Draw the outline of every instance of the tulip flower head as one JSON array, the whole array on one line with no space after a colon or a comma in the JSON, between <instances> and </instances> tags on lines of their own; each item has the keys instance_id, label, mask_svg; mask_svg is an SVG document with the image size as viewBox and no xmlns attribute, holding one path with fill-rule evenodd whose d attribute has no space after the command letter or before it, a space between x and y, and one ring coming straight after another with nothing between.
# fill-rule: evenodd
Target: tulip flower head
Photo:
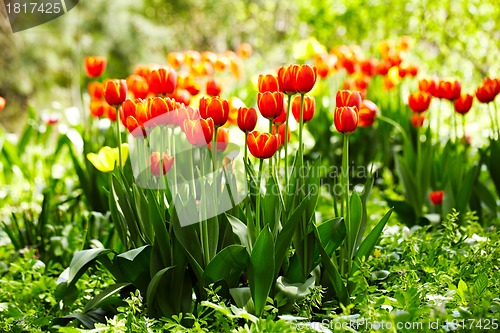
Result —
<instances>
[{"instance_id":1,"label":"tulip flower head","mask_svg":"<svg viewBox=\"0 0 500 333\"><path fill-rule=\"evenodd\" d=\"M411 93L408 97L408 104L410 108L413 112L420 113L424 112L424 111L428 110L431 100L431 96L429 93L421 91L417 91L419 92Z\"/></svg>"},{"instance_id":2,"label":"tulip flower head","mask_svg":"<svg viewBox=\"0 0 500 333\"><path fill-rule=\"evenodd\" d=\"M108 146L103 146L97 154L93 153L88 153L87 158L96 169L102 172L110 172L114 170L115 166L119 166L119 157L118 148L112 148ZM127 159L128 155L129 148L128 144L125 143L121 145L122 158L121 165L124 165Z\"/></svg>"},{"instance_id":3,"label":"tulip flower head","mask_svg":"<svg viewBox=\"0 0 500 333\"><path fill-rule=\"evenodd\" d=\"M341 90L337 92L336 97L336 107L355 107L358 111L361 105L361 96L359 92L357 91L343 90Z\"/></svg>"},{"instance_id":4,"label":"tulip flower head","mask_svg":"<svg viewBox=\"0 0 500 333\"><path fill-rule=\"evenodd\" d=\"M454 105L455 111L460 114L464 115L464 114L468 113L472 106L473 100L473 96L469 94L462 94L459 98L455 100Z\"/></svg>"},{"instance_id":5,"label":"tulip flower head","mask_svg":"<svg viewBox=\"0 0 500 333\"><path fill-rule=\"evenodd\" d=\"M271 120L277 117L281 114L283 108L284 98L284 94L281 92L271 92L268 91L264 92L259 92L257 100L258 107L262 116L266 118Z\"/></svg>"},{"instance_id":6,"label":"tulip flower head","mask_svg":"<svg viewBox=\"0 0 500 333\"><path fill-rule=\"evenodd\" d=\"M353 133L356 129L358 124L358 110L356 106L341 106L335 108L334 117L334 122L336 129L340 132L344 134L349 134Z\"/></svg>"},{"instance_id":7,"label":"tulip flower head","mask_svg":"<svg viewBox=\"0 0 500 333\"><path fill-rule=\"evenodd\" d=\"M303 121L304 123L308 122L313 118L315 110L315 101L314 97L308 96L304 96L303 107ZM300 118L301 96L297 95L293 100L291 108L293 116L298 123L300 120Z\"/></svg>"},{"instance_id":8,"label":"tulip flower head","mask_svg":"<svg viewBox=\"0 0 500 333\"><path fill-rule=\"evenodd\" d=\"M257 112L254 108L240 107L238 110L238 115L237 122L238 126L242 131L246 133L254 130L257 122Z\"/></svg>"},{"instance_id":9,"label":"tulip flower head","mask_svg":"<svg viewBox=\"0 0 500 333\"><path fill-rule=\"evenodd\" d=\"M168 95L172 94L175 90L177 81L177 75L174 69L168 68L161 68L150 71L148 79L149 91L154 94L159 95Z\"/></svg>"},{"instance_id":10,"label":"tulip flower head","mask_svg":"<svg viewBox=\"0 0 500 333\"><path fill-rule=\"evenodd\" d=\"M263 159L267 159L272 157L276 152L278 150L280 141L277 135L273 135L269 133L263 133L256 131L254 131L247 134L248 147L252 155L258 158Z\"/></svg>"},{"instance_id":11,"label":"tulip flower head","mask_svg":"<svg viewBox=\"0 0 500 333\"><path fill-rule=\"evenodd\" d=\"M160 160L160 153L158 152L152 152L151 156L150 157L150 167L151 173L157 177L164 175L170 170L174 162L174 157L169 156L167 152L163 152L162 155L162 160ZM162 172L160 172L160 169L162 169Z\"/></svg>"},{"instance_id":12,"label":"tulip flower head","mask_svg":"<svg viewBox=\"0 0 500 333\"><path fill-rule=\"evenodd\" d=\"M367 100L363 100L361 104L361 106L358 113L358 126L361 127L368 127L372 125L374 123L376 116L379 112L379 110L376 104L371 101Z\"/></svg>"},{"instance_id":13,"label":"tulip flower head","mask_svg":"<svg viewBox=\"0 0 500 333\"><path fill-rule=\"evenodd\" d=\"M430 201L435 205L439 205L442 204L444 195L444 191L442 190L438 191L434 191L430 192L429 197Z\"/></svg>"},{"instance_id":14,"label":"tulip flower head","mask_svg":"<svg viewBox=\"0 0 500 333\"><path fill-rule=\"evenodd\" d=\"M207 145L212 139L214 131L214 122L212 118L205 119L201 118L196 120L185 120L184 123L183 129L189 142L193 145L199 147Z\"/></svg>"},{"instance_id":15,"label":"tulip flower head","mask_svg":"<svg viewBox=\"0 0 500 333\"><path fill-rule=\"evenodd\" d=\"M206 91L207 95L212 96L219 96L221 92L222 88L219 82L212 78L211 78L207 81L206 86Z\"/></svg>"},{"instance_id":16,"label":"tulip flower head","mask_svg":"<svg viewBox=\"0 0 500 333\"><path fill-rule=\"evenodd\" d=\"M280 91L280 87L278 81L278 77L274 75L268 74L266 75L259 75L258 80L258 91L262 93L267 91L269 92L273 92Z\"/></svg>"},{"instance_id":17,"label":"tulip flower head","mask_svg":"<svg viewBox=\"0 0 500 333\"><path fill-rule=\"evenodd\" d=\"M127 96L127 86L125 80L118 80L109 80L105 82L104 91L104 96L107 103L112 106L118 106L122 104L125 100Z\"/></svg>"},{"instance_id":18,"label":"tulip flower head","mask_svg":"<svg viewBox=\"0 0 500 333\"><path fill-rule=\"evenodd\" d=\"M103 73L106 67L106 61L107 61L106 57L94 56L89 56L85 58L84 63L85 68L87 76L90 78L96 78L100 77Z\"/></svg>"},{"instance_id":19,"label":"tulip flower head","mask_svg":"<svg viewBox=\"0 0 500 333\"><path fill-rule=\"evenodd\" d=\"M215 126L218 127L223 126L227 122L229 115L229 104L227 100L216 97L204 97L200 99L199 106L199 110L201 118L207 119L208 118L212 118Z\"/></svg>"}]
</instances>

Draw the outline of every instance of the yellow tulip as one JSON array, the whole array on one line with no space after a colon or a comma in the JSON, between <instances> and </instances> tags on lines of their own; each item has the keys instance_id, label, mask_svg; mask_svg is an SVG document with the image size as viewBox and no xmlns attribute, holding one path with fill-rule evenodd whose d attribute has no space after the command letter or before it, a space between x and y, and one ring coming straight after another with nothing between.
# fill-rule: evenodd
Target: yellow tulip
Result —
<instances>
[{"instance_id":1,"label":"yellow tulip","mask_svg":"<svg viewBox=\"0 0 500 333\"><path fill-rule=\"evenodd\" d=\"M108 146L105 146L100 149L98 153L88 153L87 158L92 164L96 169L102 172L110 172L114 170L115 166L119 165L119 157L118 148L112 148ZM121 144L122 158L122 165L125 164L128 157L129 148L127 143Z\"/></svg>"}]
</instances>

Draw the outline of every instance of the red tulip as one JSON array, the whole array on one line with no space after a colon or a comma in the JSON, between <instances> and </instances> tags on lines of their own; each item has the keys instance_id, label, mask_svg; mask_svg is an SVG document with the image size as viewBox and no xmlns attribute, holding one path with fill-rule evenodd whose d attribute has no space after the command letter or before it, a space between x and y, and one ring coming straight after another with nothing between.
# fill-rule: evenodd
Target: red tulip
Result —
<instances>
[{"instance_id":1,"label":"red tulip","mask_svg":"<svg viewBox=\"0 0 500 333\"><path fill-rule=\"evenodd\" d=\"M216 143L216 147L217 151L221 152L224 151L227 147L229 143L229 135L228 131L224 128L220 128L217 130ZM212 143L209 143L209 148L212 149Z\"/></svg>"},{"instance_id":2,"label":"red tulip","mask_svg":"<svg viewBox=\"0 0 500 333\"><path fill-rule=\"evenodd\" d=\"M439 190L441 191L436 191L430 192L429 197L431 201L434 205L439 205L443 202L444 192L443 190Z\"/></svg>"},{"instance_id":3,"label":"red tulip","mask_svg":"<svg viewBox=\"0 0 500 333\"><path fill-rule=\"evenodd\" d=\"M411 110L414 112L420 113L426 111L429 107L431 100L431 95L427 93L422 91L417 91L419 92L411 93L408 97L408 104Z\"/></svg>"},{"instance_id":4,"label":"red tulip","mask_svg":"<svg viewBox=\"0 0 500 333\"><path fill-rule=\"evenodd\" d=\"M198 109L195 109L191 107L181 107L175 111L176 116L174 117L176 121L178 126L180 126L183 131L184 131L184 126L185 120L197 120L201 118Z\"/></svg>"},{"instance_id":5,"label":"red tulip","mask_svg":"<svg viewBox=\"0 0 500 333\"><path fill-rule=\"evenodd\" d=\"M215 79L212 78L208 79L208 80L206 84L206 91L207 95L212 96L219 96L221 92L222 89L221 86Z\"/></svg>"},{"instance_id":6,"label":"red tulip","mask_svg":"<svg viewBox=\"0 0 500 333\"><path fill-rule=\"evenodd\" d=\"M127 86L125 80L118 80L109 80L105 82L104 95L105 99L108 104L113 106L117 106L121 104L125 101L127 94Z\"/></svg>"},{"instance_id":7,"label":"red tulip","mask_svg":"<svg viewBox=\"0 0 500 333\"><path fill-rule=\"evenodd\" d=\"M132 135L133 136L137 138L140 137L146 137L146 132L144 128L134 116L128 116L125 122L125 126Z\"/></svg>"},{"instance_id":8,"label":"red tulip","mask_svg":"<svg viewBox=\"0 0 500 333\"><path fill-rule=\"evenodd\" d=\"M199 110L201 118L207 119L208 117L212 118L215 125L217 127L223 126L227 121L229 116L229 104L227 100L216 97L202 97L199 103Z\"/></svg>"},{"instance_id":9,"label":"red tulip","mask_svg":"<svg viewBox=\"0 0 500 333\"><path fill-rule=\"evenodd\" d=\"M290 142L291 134L291 132L288 126L284 123L278 126L278 133L279 143L279 147L283 146L285 142L285 132L286 130L288 134L288 138L287 142ZM273 126L273 134L276 134L276 126Z\"/></svg>"},{"instance_id":10,"label":"red tulip","mask_svg":"<svg viewBox=\"0 0 500 333\"><path fill-rule=\"evenodd\" d=\"M334 122L336 129L340 132L345 134L349 134L355 131L358 124L358 110L356 106L342 106L335 108L334 117Z\"/></svg>"},{"instance_id":11,"label":"red tulip","mask_svg":"<svg viewBox=\"0 0 500 333\"><path fill-rule=\"evenodd\" d=\"M316 82L317 78L317 70L315 66L308 65L307 63L303 65L299 65L298 69L296 73L295 87L298 93L305 94L312 90Z\"/></svg>"},{"instance_id":12,"label":"red tulip","mask_svg":"<svg viewBox=\"0 0 500 333\"><path fill-rule=\"evenodd\" d=\"M436 91L436 97L447 99L451 101L456 99L460 97L461 91L461 86L460 82L456 80L452 81L447 81L441 80L443 81L439 81Z\"/></svg>"},{"instance_id":13,"label":"red tulip","mask_svg":"<svg viewBox=\"0 0 500 333\"><path fill-rule=\"evenodd\" d=\"M170 170L173 165L174 161L174 157L170 157L167 152L163 152L162 155L162 161L160 161L160 153L158 152L153 152L150 157L150 165L151 173L156 176L159 177L161 174L164 175ZM163 171L160 174L160 169L162 166Z\"/></svg>"},{"instance_id":14,"label":"red tulip","mask_svg":"<svg viewBox=\"0 0 500 333\"><path fill-rule=\"evenodd\" d=\"M303 109L303 122L305 123L309 121L313 118L315 110L315 101L314 97L308 96L304 96ZM300 120L300 114L301 96L296 96L293 100L291 108L292 109L292 113L296 121L299 122Z\"/></svg>"},{"instance_id":15,"label":"red tulip","mask_svg":"<svg viewBox=\"0 0 500 333\"><path fill-rule=\"evenodd\" d=\"M187 90L183 89L178 89L178 88L169 96L177 102L185 105L189 105L191 101L191 95Z\"/></svg>"},{"instance_id":16,"label":"red tulip","mask_svg":"<svg viewBox=\"0 0 500 333\"><path fill-rule=\"evenodd\" d=\"M377 70L378 60L374 58L370 59L368 59L363 61L360 63L361 71L366 75L370 77L371 77L375 75Z\"/></svg>"},{"instance_id":17,"label":"red tulip","mask_svg":"<svg viewBox=\"0 0 500 333\"><path fill-rule=\"evenodd\" d=\"M266 74L268 75L259 75L258 80L258 88L259 92L267 92L265 91L271 92L275 92L280 90L279 88L278 77L274 75Z\"/></svg>"},{"instance_id":18,"label":"red tulip","mask_svg":"<svg viewBox=\"0 0 500 333\"><path fill-rule=\"evenodd\" d=\"M201 118L196 120L185 120L184 123L183 129L189 142L193 145L199 147L207 145L212 140L214 129L214 122L212 118L203 119Z\"/></svg>"},{"instance_id":19,"label":"red tulip","mask_svg":"<svg viewBox=\"0 0 500 333\"><path fill-rule=\"evenodd\" d=\"M454 105L455 111L460 114L464 114L468 113L471 108L473 101L473 96L469 94L462 94L459 98L455 100Z\"/></svg>"},{"instance_id":20,"label":"red tulip","mask_svg":"<svg viewBox=\"0 0 500 333\"><path fill-rule=\"evenodd\" d=\"M418 85L419 83L419 90L422 91L426 92L432 96L438 97L436 95L436 91L437 87L436 82L434 79L430 78L431 79L423 79L419 80Z\"/></svg>"},{"instance_id":21,"label":"red tulip","mask_svg":"<svg viewBox=\"0 0 500 333\"><path fill-rule=\"evenodd\" d=\"M296 85L296 79L299 66L297 65L290 65L285 67L280 67L278 70L278 80L279 86L281 91L288 95L292 95L298 92Z\"/></svg>"},{"instance_id":22,"label":"red tulip","mask_svg":"<svg viewBox=\"0 0 500 333\"><path fill-rule=\"evenodd\" d=\"M361 103L361 96L359 92L357 91L341 90L337 92L336 97L336 107L345 107L347 106L352 107L356 107L358 111L359 110Z\"/></svg>"},{"instance_id":23,"label":"red tulip","mask_svg":"<svg viewBox=\"0 0 500 333\"><path fill-rule=\"evenodd\" d=\"M0 96L0 111L2 111L5 107L6 103L6 99Z\"/></svg>"},{"instance_id":24,"label":"red tulip","mask_svg":"<svg viewBox=\"0 0 500 333\"><path fill-rule=\"evenodd\" d=\"M254 108L240 107L238 110L238 114L237 123L239 128L244 132L249 132L254 130L257 122L257 112Z\"/></svg>"},{"instance_id":25,"label":"red tulip","mask_svg":"<svg viewBox=\"0 0 500 333\"><path fill-rule=\"evenodd\" d=\"M164 95L171 94L175 91L177 80L177 75L174 69L167 68L161 68L150 71L148 79L149 89L151 93L159 95Z\"/></svg>"},{"instance_id":26,"label":"red tulip","mask_svg":"<svg viewBox=\"0 0 500 333\"><path fill-rule=\"evenodd\" d=\"M417 113L413 113L411 116L410 120L413 126L413 127L417 128L422 127L425 121L425 115L423 114Z\"/></svg>"},{"instance_id":27,"label":"red tulip","mask_svg":"<svg viewBox=\"0 0 500 333\"><path fill-rule=\"evenodd\" d=\"M276 125L280 125L286 122L287 107L287 103L288 102L284 101L282 110L279 116L274 119L273 120L273 124Z\"/></svg>"},{"instance_id":28,"label":"red tulip","mask_svg":"<svg viewBox=\"0 0 500 333\"><path fill-rule=\"evenodd\" d=\"M281 114L283 108L284 98L284 94L281 92L265 92L263 93L259 92L257 102L260 112L265 118L269 119L273 119L277 117Z\"/></svg>"},{"instance_id":29,"label":"red tulip","mask_svg":"<svg viewBox=\"0 0 500 333\"><path fill-rule=\"evenodd\" d=\"M379 112L379 110L376 104L371 101L367 100L363 100L360 108L358 114L358 126L361 127L368 127L372 125L374 123L376 116Z\"/></svg>"},{"instance_id":30,"label":"red tulip","mask_svg":"<svg viewBox=\"0 0 500 333\"><path fill-rule=\"evenodd\" d=\"M481 86L478 87L476 91L476 98L482 103L488 103L493 101L500 92L500 83L498 79L494 79L486 78Z\"/></svg>"},{"instance_id":31,"label":"red tulip","mask_svg":"<svg viewBox=\"0 0 500 333\"><path fill-rule=\"evenodd\" d=\"M106 61L107 61L106 57L92 56L90 56L85 58L84 63L87 76L91 78L95 78L100 77L103 73L106 67Z\"/></svg>"},{"instance_id":32,"label":"red tulip","mask_svg":"<svg viewBox=\"0 0 500 333\"><path fill-rule=\"evenodd\" d=\"M93 117L101 118L106 112L106 108L111 107L108 103L103 100L92 100L90 103L90 112Z\"/></svg>"},{"instance_id":33,"label":"red tulip","mask_svg":"<svg viewBox=\"0 0 500 333\"><path fill-rule=\"evenodd\" d=\"M258 158L265 159L272 157L275 154L279 147L279 139L277 135L273 135L269 133L263 133L256 131L248 133L247 137L248 143L248 147L252 155Z\"/></svg>"},{"instance_id":34,"label":"red tulip","mask_svg":"<svg viewBox=\"0 0 500 333\"><path fill-rule=\"evenodd\" d=\"M147 80L143 77L139 75L134 74L127 77L126 81L128 89L128 90L132 92L135 98L146 98L149 92L149 86Z\"/></svg>"}]
</instances>

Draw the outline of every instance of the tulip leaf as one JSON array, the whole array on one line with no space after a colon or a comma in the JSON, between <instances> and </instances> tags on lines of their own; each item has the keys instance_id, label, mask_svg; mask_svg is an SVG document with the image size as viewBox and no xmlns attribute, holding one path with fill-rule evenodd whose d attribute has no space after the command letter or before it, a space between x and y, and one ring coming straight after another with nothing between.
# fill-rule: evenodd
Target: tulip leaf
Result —
<instances>
[{"instance_id":1,"label":"tulip leaf","mask_svg":"<svg viewBox=\"0 0 500 333\"><path fill-rule=\"evenodd\" d=\"M249 238L247 225L246 225L241 221L235 217L229 214L226 214L228 220L232 228L233 232L238 238L240 242L241 245L245 246L249 254L251 251L251 246L249 243L250 239Z\"/></svg>"},{"instance_id":2,"label":"tulip leaf","mask_svg":"<svg viewBox=\"0 0 500 333\"><path fill-rule=\"evenodd\" d=\"M248 270L248 279L251 292L255 307L255 311L257 315L261 315L265 305L274 280L275 262L274 240L271 232L267 226L260 233L252 250L250 257L250 264Z\"/></svg>"},{"instance_id":3,"label":"tulip leaf","mask_svg":"<svg viewBox=\"0 0 500 333\"><path fill-rule=\"evenodd\" d=\"M350 248L348 250L351 257L353 256L356 249L356 243L360 230L361 223L363 214L363 208L362 204L361 199L356 191L353 191L350 200L350 211L349 220L350 226L348 229L350 233L348 236L348 243Z\"/></svg>"},{"instance_id":4,"label":"tulip leaf","mask_svg":"<svg viewBox=\"0 0 500 333\"><path fill-rule=\"evenodd\" d=\"M74 284L84 273L94 260L101 256L106 255L111 252L111 250L100 248L96 248L94 249L82 250L75 253L71 261L67 278L67 284L70 285Z\"/></svg>"},{"instance_id":5,"label":"tulip leaf","mask_svg":"<svg viewBox=\"0 0 500 333\"><path fill-rule=\"evenodd\" d=\"M203 274L203 286L207 287L210 283L217 282L221 280L224 280L230 288L238 286L239 279L250 258L244 245L229 245L221 251L210 261Z\"/></svg>"},{"instance_id":6,"label":"tulip leaf","mask_svg":"<svg viewBox=\"0 0 500 333\"><path fill-rule=\"evenodd\" d=\"M115 294L120 291L124 288L130 286L130 283L117 283L106 288L88 302L84 307L83 312L85 313L91 310L99 308L103 308L103 305Z\"/></svg>"}]
</instances>

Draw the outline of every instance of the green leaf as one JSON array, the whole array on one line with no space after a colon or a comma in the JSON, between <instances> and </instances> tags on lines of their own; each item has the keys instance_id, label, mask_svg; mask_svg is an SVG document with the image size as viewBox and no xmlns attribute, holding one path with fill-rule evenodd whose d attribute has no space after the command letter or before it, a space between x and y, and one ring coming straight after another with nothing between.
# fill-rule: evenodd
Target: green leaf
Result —
<instances>
[{"instance_id":1,"label":"green leaf","mask_svg":"<svg viewBox=\"0 0 500 333\"><path fill-rule=\"evenodd\" d=\"M486 290L488 286L488 277L485 273L481 273L476 279L475 283L473 288L475 293L479 299Z\"/></svg>"},{"instance_id":2,"label":"green leaf","mask_svg":"<svg viewBox=\"0 0 500 333\"><path fill-rule=\"evenodd\" d=\"M247 265L250 259L250 258L246 249L243 245L229 245L221 251L210 261L203 274L203 286L207 287L211 283L217 282L221 280L224 280L230 288L238 286L239 279L244 269Z\"/></svg>"},{"instance_id":3,"label":"green leaf","mask_svg":"<svg viewBox=\"0 0 500 333\"><path fill-rule=\"evenodd\" d=\"M91 265L94 260L101 256L106 255L112 251L100 248L95 248L97 249L92 249L77 251L74 255L69 267L68 278L66 282L70 285L74 284L84 273L87 268Z\"/></svg>"},{"instance_id":4,"label":"green leaf","mask_svg":"<svg viewBox=\"0 0 500 333\"><path fill-rule=\"evenodd\" d=\"M155 296L157 295L157 290L166 273L175 267L171 266L163 269L159 271L154 275L149 284L147 290L147 296L146 296L148 311L152 311L154 307Z\"/></svg>"},{"instance_id":5,"label":"green leaf","mask_svg":"<svg viewBox=\"0 0 500 333\"><path fill-rule=\"evenodd\" d=\"M369 256L372 252L375 246L379 239L382 232L392 213L393 209L391 208L382 218L361 243L360 246L355 253L355 259L352 266L351 270L348 275L351 276L358 270L359 264L363 259Z\"/></svg>"},{"instance_id":6,"label":"green leaf","mask_svg":"<svg viewBox=\"0 0 500 333\"><path fill-rule=\"evenodd\" d=\"M348 236L348 240L349 248L348 250L351 257L353 256L356 250L355 246L357 241L360 229L363 213L363 208L362 204L361 199L356 191L353 191L350 200L350 215L349 217L350 227L347 229L351 232Z\"/></svg>"},{"instance_id":7,"label":"green leaf","mask_svg":"<svg viewBox=\"0 0 500 333\"><path fill-rule=\"evenodd\" d=\"M315 235L318 241L317 242L319 250L325 271L327 276L330 281L341 304L347 305L349 302L349 298L347 288L339 272L338 268L330 256L326 253L325 249L322 244L321 238L318 231L318 227L315 227Z\"/></svg>"},{"instance_id":8,"label":"green leaf","mask_svg":"<svg viewBox=\"0 0 500 333\"><path fill-rule=\"evenodd\" d=\"M100 293L89 301L85 306L83 310L83 312L87 312L91 310L99 308L103 308L103 304L111 297L118 292L124 288L131 285L129 284L131 283L119 283L107 287Z\"/></svg>"},{"instance_id":9,"label":"green leaf","mask_svg":"<svg viewBox=\"0 0 500 333\"><path fill-rule=\"evenodd\" d=\"M268 226L261 231L253 248L250 258L250 265L248 271L248 280L255 307L255 311L257 315L261 315L274 280L275 262L274 240Z\"/></svg>"},{"instance_id":10,"label":"green leaf","mask_svg":"<svg viewBox=\"0 0 500 333\"><path fill-rule=\"evenodd\" d=\"M334 218L317 225L318 238L328 257L330 257L337 248L341 245L344 240L346 236L346 230L345 219L341 218Z\"/></svg>"},{"instance_id":11,"label":"green leaf","mask_svg":"<svg viewBox=\"0 0 500 333\"><path fill-rule=\"evenodd\" d=\"M250 253L252 248L250 242L251 241L249 238L247 226L241 221L237 218L231 215L226 213L226 216L232 228L233 232L238 238L240 242L241 245L245 246L246 250L247 248L248 253Z\"/></svg>"},{"instance_id":12,"label":"green leaf","mask_svg":"<svg viewBox=\"0 0 500 333\"><path fill-rule=\"evenodd\" d=\"M152 249L152 245L146 245L139 248L131 250L115 256L114 262L119 268L128 282L133 283L142 293L146 292L149 280L150 280L150 265Z\"/></svg>"}]
</instances>

